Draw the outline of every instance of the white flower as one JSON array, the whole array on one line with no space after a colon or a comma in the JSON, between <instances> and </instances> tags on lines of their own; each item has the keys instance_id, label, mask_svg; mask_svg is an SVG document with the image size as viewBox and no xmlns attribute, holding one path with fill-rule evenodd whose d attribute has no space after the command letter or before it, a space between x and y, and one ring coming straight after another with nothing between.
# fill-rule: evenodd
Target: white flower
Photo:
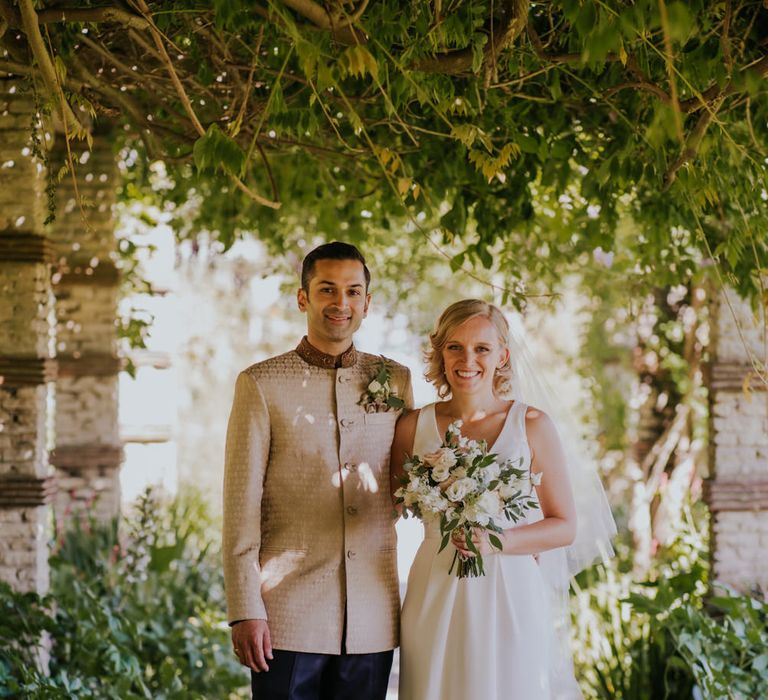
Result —
<instances>
[{"instance_id":1,"label":"white flower","mask_svg":"<svg viewBox=\"0 0 768 700\"><path fill-rule=\"evenodd\" d=\"M450 467L445 465L440 465L442 466L432 468L431 473L433 479L438 482L442 482L446 480L451 474Z\"/></svg>"},{"instance_id":2,"label":"white flower","mask_svg":"<svg viewBox=\"0 0 768 700\"><path fill-rule=\"evenodd\" d=\"M458 502L462 500L476 489L477 483L473 478L465 477L466 478L459 479L451 484L446 491L446 495L452 502Z\"/></svg>"},{"instance_id":3,"label":"white flower","mask_svg":"<svg viewBox=\"0 0 768 700\"><path fill-rule=\"evenodd\" d=\"M451 470L451 475L456 479L462 479L467 476L467 471L465 467L459 466Z\"/></svg>"},{"instance_id":4,"label":"white flower","mask_svg":"<svg viewBox=\"0 0 768 700\"><path fill-rule=\"evenodd\" d=\"M530 471L530 481L533 486L539 486L541 483L543 475L543 472L534 473Z\"/></svg>"},{"instance_id":5,"label":"white flower","mask_svg":"<svg viewBox=\"0 0 768 700\"><path fill-rule=\"evenodd\" d=\"M493 462L482 469L478 470L482 478L483 482L487 484L499 477L501 469L500 465L496 462Z\"/></svg>"},{"instance_id":6,"label":"white flower","mask_svg":"<svg viewBox=\"0 0 768 700\"><path fill-rule=\"evenodd\" d=\"M448 504L439 488L433 488L426 494L421 497L421 504L426 510L438 513L447 510Z\"/></svg>"},{"instance_id":7,"label":"white flower","mask_svg":"<svg viewBox=\"0 0 768 700\"><path fill-rule=\"evenodd\" d=\"M425 493L430 489L429 484L424 481L420 476L411 473L409 484L408 482L407 489L408 491L418 495Z\"/></svg>"},{"instance_id":8,"label":"white flower","mask_svg":"<svg viewBox=\"0 0 768 700\"><path fill-rule=\"evenodd\" d=\"M510 479L509 483L502 483L499 487L498 492L502 499L507 500L513 498L516 494L530 489L530 483L528 479L523 477L514 477Z\"/></svg>"},{"instance_id":9,"label":"white flower","mask_svg":"<svg viewBox=\"0 0 768 700\"><path fill-rule=\"evenodd\" d=\"M464 509L464 517L467 522L472 522L484 527L489 524L490 518L487 514L481 511L477 504L472 504L474 505L468 506Z\"/></svg>"},{"instance_id":10,"label":"white flower","mask_svg":"<svg viewBox=\"0 0 768 700\"><path fill-rule=\"evenodd\" d=\"M456 463L456 456L451 448L441 447L435 452L424 455L423 460L434 468L440 469L453 467Z\"/></svg>"},{"instance_id":11,"label":"white flower","mask_svg":"<svg viewBox=\"0 0 768 700\"><path fill-rule=\"evenodd\" d=\"M463 424L462 420L458 419L450 424L448 427L447 432L458 436L460 435L460 429ZM467 438L460 437L460 441Z\"/></svg>"},{"instance_id":12,"label":"white flower","mask_svg":"<svg viewBox=\"0 0 768 700\"><path fill-rule=\"evenodd\" d=\"M383 387L382 386L378 381L374 379L368 386L368 389L371 393L375 394L380 391Z\"/></svg>"},{"instance_id":13,"label":"white flower","mask_svg":"<svg viewBox=\"0 0 768 700\"><path fill-rule=\"evenodd\" d=\"M499 518L501 514L501 504L498 492L496 491L485 491L477 501L475 505L478 510L482 513L493 519Z\"/></svg>"},{"instance_id":14,"label":"white flower","mask_svg":"<svg viewBox=\"0 0 768 700\"><path fill-rule=\"evenodd\" d=\"M410 507L419 502L419 494L415 492L411 491L407 491L404 496L403 502L406 507Z\"/></svg>"}]
</instances>

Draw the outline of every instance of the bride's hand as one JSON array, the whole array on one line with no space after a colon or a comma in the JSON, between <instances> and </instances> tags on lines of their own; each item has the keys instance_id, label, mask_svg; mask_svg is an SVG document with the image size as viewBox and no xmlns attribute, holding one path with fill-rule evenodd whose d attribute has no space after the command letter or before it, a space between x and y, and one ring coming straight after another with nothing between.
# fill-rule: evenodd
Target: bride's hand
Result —
<instances>
[{"instance_id":1,"label":"bride's hand","mask_svg":"<svg viewBox=\"0 0 768 700\"><path fill-rule=\"evenodd\" d=\"M488 531L480 528L475 528L472 532L472 542L482 556L500 553L500 550L491 544L488 535ZM463 530L455 530L451 539L452 543L462 556L466 558L476 557L476 554L468 547Z\"/></svg>"}]
</instances>

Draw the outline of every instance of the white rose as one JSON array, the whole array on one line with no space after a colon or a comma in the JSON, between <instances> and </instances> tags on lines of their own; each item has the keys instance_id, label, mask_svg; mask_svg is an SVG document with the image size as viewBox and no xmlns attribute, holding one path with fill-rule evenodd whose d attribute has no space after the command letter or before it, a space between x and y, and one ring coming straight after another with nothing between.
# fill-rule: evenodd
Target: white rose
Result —
<instances>
[{"instance_id":1,"label":"white rose","mask_svg":"<svg viewBox=\"0 0 768 700\"><path fill-rule=\"evenodd\" d=\"M452 501L457 502L462 500L476 489L477 483L473 478L465 477L466 478L459 479L451 484L446 491L446 496Z\"/></svg>"},{"instance_id":2,"label":"white rose","mask_svg":"<svg viewBox=\"0 0 768 700\"><path fill-rule=\"evenodd\" d=\"M485 514L492 519L496 519L500 517L501 513L501 505L498 493L494 491L487 491L481 495L481 496L476 503L476 507L481 513Z\"/></svg>"},{"instance_id":3,"label":"white rose","mask_svg":"<svg viewBox=\"0 0 768 700\"><path fill-rule=\"evenodd\" d=\"M373 381L369 383L368 388L369 391L374 394L378 392L382 389L382 385L376 380L373 380Z\"/></svg>"},{"instance_id":4,"label":"white rose","mask_svg":"<svg viewBox=\"0 0 768 700\"><path fill-rule=\"evenodd\" d=\"M450 466L441 466L439 467L432 467L431 474L433 479L438 482L443 482L451 475Z\"/></svg>"},{"instance_id":5,"label":"white rose","mask_svg":"<svg viewBox=\"0 0 768 700\"><path fill-rule=\"evenodd\" d=\"M425 462L435 468L448 468L453 467L456 463L456 456L451 448L443 447L436 451L425 455L424 460Z\"/></svg>"}]
</instances>

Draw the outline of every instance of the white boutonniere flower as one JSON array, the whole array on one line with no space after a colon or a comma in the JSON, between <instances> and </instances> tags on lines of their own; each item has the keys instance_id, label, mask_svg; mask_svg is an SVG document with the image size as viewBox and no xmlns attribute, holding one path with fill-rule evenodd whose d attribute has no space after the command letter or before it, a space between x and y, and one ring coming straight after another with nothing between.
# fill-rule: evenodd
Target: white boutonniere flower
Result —
<instances>
[{"instance_id":1,"label":"white boutonniere flower","mask_svg":"<svg viewBox=\"0 0 768 700\"><path fill-rule=\"evenodd\" d=\"M397 395L397 391L392 387L390 382L391 378L390 371L383 357L376 373L368 383L359 402L367 413L372 413L401 410L405 407L404 401Z\"/></svg>"}]
</instances>

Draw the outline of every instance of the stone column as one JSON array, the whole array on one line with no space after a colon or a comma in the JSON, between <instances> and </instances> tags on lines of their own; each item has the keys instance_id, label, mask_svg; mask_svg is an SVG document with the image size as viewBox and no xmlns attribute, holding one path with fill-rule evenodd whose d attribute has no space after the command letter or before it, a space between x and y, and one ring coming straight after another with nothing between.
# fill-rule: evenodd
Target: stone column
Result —
<instances>
[{"instance_id":1,"label":"stone column","mask_svg":"<svg viewBox=\"0 0 768 700\"><path fill-rule=\"evenodd\" d=\"M45 593L48 587L49 502L52 493L47 446L50 383L55 377L55 363L50 356L50 328L51 302L50 264L53 258L53 248L43 232L47 207L45 166L35 152L33 137L42 148L45 143L44 131L33 101L22 82L0 76L0 577L18 590Z\"/></svg>"},{"instance_id":2,"label":"stone column","mask_svg":"<svg viewBox=\"0 0 768 700\"><path fill-rule=\"evenodd\" d=\"M721 293L712 312L713 336L709 383L710 393L710 478L705 486L705 496L711 512L711 552L713 579L727 583L742 591L768 596L768 419L768 391L765 383L766 359L765 307L755 314L748 303L738 298L733 290L728 290L729 306Z\"/></svg>"},{"instance_id":3,"label":"stone column","mask_svg":"<svg viewBox=\"0 0 768 700\"><path fill-rule=\"evenodd\" d=\"M123 453L118 431L118 377L120 362L117 353L117 314L119 275L114 263L116 247L114 218L116 162L109 134L94 133L92 150L80 142L70 144L77 187L70 170L57 185L55 215L50 234L56 246L59 262L53 277L57 312L57 357L59 369L56 390L56 448L51 457L57 471L58 493L54 506L59 526L75 511L86 511L104 521L118 514L120 500L119 473ZM68 163L63 136L50 156L57 169Z\"/></svg>"}]
</instances>

